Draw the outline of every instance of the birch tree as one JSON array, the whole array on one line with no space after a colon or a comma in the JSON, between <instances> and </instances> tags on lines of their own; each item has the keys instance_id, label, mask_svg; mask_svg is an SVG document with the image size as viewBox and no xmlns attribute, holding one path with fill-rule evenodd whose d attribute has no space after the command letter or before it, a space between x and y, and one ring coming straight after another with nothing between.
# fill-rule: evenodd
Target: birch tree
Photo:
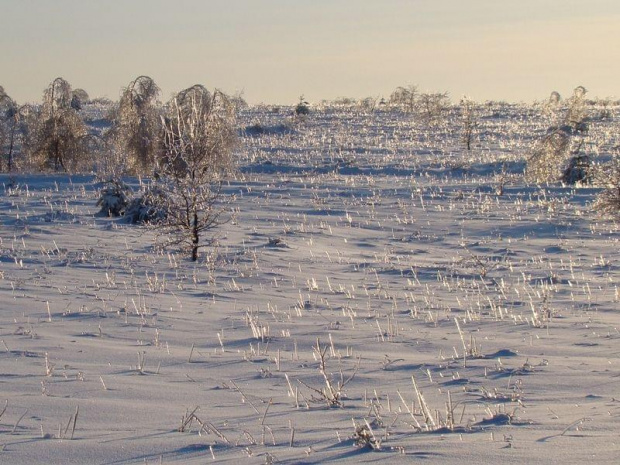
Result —
<instances>
[{"instance_id":1,"label":"birch tree","mask_svg":"<svg viewBox=\"0 0 620 465\"><path fill-rule=\"evenodd\" d=\"M155 166L161 137L160 115L156 105L156 100L160 92L159 88L149 76L139 76L134 80L123 90L110 135L119 152L125 153L126 170L135 174L141 174L146 173Z\"/></svg>"},{"instance_id":2,"label":"birch tree","mask_svg":"<svg viewBox=\"0 0 620 465\"><path fill-rule=\"evenodd\" d=\"M50 168L54 170L74 171L78 168L81 162L85 160L86 148L83 142L87 132L85 124L71 105L72 93L70 84L64 79L59 77L54 80L44 92L43 101L40 111L36 117L32 119L34 127L29 130L28 135L30 140L27 146L29 150L29 155L38 163L41 168Z\"/></svg>"},{"instance_id":3,"label":"birch tree","mask_svg":"<svg viewBox=\"0 0 620 465\"><path fill-rule=\"evenodd\" d=\"M222 182L226 174L230 172L233 166L232 153L236 143L235 114L233 101L218 89L211 93L202 85L196 85L178 93L169 103L167 115L162 117L163 133L163 151L160 163L161 174L158 183L166 195L166 216L161 225L169 232L167 244L181 244L189 249L192 261L197 261L199 249L209 244L209 240L205 241L205 234L225 221L223 217L224 209L221 204Z\"/></svg>"}]
</instances>

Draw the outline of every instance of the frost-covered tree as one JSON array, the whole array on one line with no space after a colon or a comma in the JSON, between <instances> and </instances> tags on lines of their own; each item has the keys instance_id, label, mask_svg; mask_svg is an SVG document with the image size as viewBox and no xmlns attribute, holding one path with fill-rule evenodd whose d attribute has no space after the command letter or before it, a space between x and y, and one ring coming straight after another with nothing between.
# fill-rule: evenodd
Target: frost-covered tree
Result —
<instances>
[{"instance_id":1,"label":"frost-covered tree","mask_svg":"<svg viewBox=\"0 0 620 465\"><path fill-rule=\"evenodd\" d=\"M0 171L4 170L4 161L6 161L8 172L12 169L13 154L18 118L18 108L15 102L8 95L2 86L0 86Z\"/></svg>"},{"instance_id":2,"label":"frost-covered tree","mask_svg":"<svg viewBox=\"0 0 620 465\"><path fill-rule=\"evenodd\" d=\"M366 112L373 112L376 108L378 104L380 98L376 97L369 96L359 100L358 105L360 109Z\"/></svg>"},{"instance_id":3,"label":"frost-covered tree","mask_svg":"<svg viewBox=\"0 0 620 465\"><path fill-rule=\"evenodd\" d=\"M169 232L168 244L180 244L189 247L192 261L197 261L199 248L203 247L204 234L222 223L222 215L224 211L220 204L222 182L226 173L231 171L233 164L232 152L237 139L234 104L225 94L217 90L211 93L202 85L196 85L178 93L167 105L167 114L162 120L164 130L163 153L160 162L160 176L158 183L163 191L167 203L166 216L159 224Z\"/></svg>"},{"instance_id":4,"label":"frost-covered tree","mask_svg":"<svg viewBox=\"0 0 620 465\"><path fill-rule=\"evenodd\" d=\"M597 174L597 182L605 188L597 195L596 201L593 204L593 209L598 213L602 215L611 216L616 218L620 218L620 157L615 156L611 161L600 167Z\"/></svg>"},{"instance_id":5,"label":"frost-covered tree","mask_svg":"<svg viewBox=\"0 0 620 465\"><path fill-rule=\"evenodd\" d=\"M570 155L571 139L570 134L561 128L550 128L545 136L540 139L536 142L531 155L527 161L526 177L531 181L541 183L558 181L562 173L562 169Z\"/></svg>"},{"instance_id":6,"label":"frost-covered tree","mask_svg":"<svg viewBox=\"0 0 620 465\"><path fill-rule=\"evenodd\" d=\"M437 124L443 119L449 107L449 97L447 92L442 93L423 93L419 95L417 106L419 116L428 124Z\"/></svg>"},{"instance_id":7,"label":"frost-covered tree","mask_svg":"<svg viewBox=\"0 0 620 465\"><path fill-rule=\"evenodd\" d=\"M575 131L583 132L587 131L587 109L585 95L586 97L587 90L582 86L578 86L574 91L573 95L569 100L569 105L564 124L567 125Z\"/></svg>"},{"instance_id":8,"label":"frost-covered tree","mask_svg":"<svg viewBox=\"0 0 620 465\"><path fill-rule=\"evenodd\" d=\"M535 143L531 155L527 161L526 177L535 182L544 183L561 181L570 184L586 181L589 175L590 161L589 157L582 152L584 145L584 135L588 129L587 107L585 99L586 90L582 85L574 90L573 96L567 102L567 106L563 115L557 125L550 127L545 135ZM559 95L556 91L557 97L557 103L559 103ZM551 100L555 100L556 96L552 95Z\"/></svg>"},{"instance_id":9,"label":"frost-covered tree","mask_svg":"<svg viewBox=\"0 0 620 465\"><path fill-rule=\"evenodd\" d=\"M390 105L395 106L400 108L404 111L409 113L413 113L415 111L417 102L418 92L417 86L413 85L410 85L406 87L399 87L395 89L389 97L389 101Z\"/></svg>"},{"instance_id":10,"label":"frost-covered tree","mask_svg":"<svg viewBox=\"0 0 620 465\"><path fill-rule=\"evenodd\" d=\"M460 103L462 126L462 139L468 151L470 151L472 143L478 127L478 114L475 102L465 96Z\"/></svg>"},{"instance_id":11,"label":"frost-covered tree","mask_svg":"<svg viewBox=\"0 0 620 465\"><path fill-rule=\"evenodd\" d=\"M543 113L547 115L553 116L560 106L561 102L561 95L556 91L552 91L549 97L545 103L544 101L543 108Z\"/></svg>"},{"instance_id":12,"label":"frost-covered tree","mask_svg":"<svg viewBox=\"0 0 620 465\"><path fill-rule=\"evenodd\" d=\"M42 107L35 118L31 119L34 123L28 133L29 140L27 144L30 157L42 168L50 168L56 170L75 171L85 159L87 153L84 143L84 138L87 134L86 126L71 104L72 98L72 92L71 87L67 81L59 77L54 80L44 92Z\"/></svg>"},{"instance_id":13,"label":"frost-covered tree","mask_svg":"<svg viewBox=\"0 0 620 465\"><path fill-rule=\"evenodd\" d=\"M230 97L230 99L234 107L236 112L240 112L241 111L246 110L250 107L249 106L246 100L245 100L243 91L236 93Z\"/></svg>"},{"instance_id":14,"label":"frost-covered tree","mask_svg":"<svg viewBox=\"0 0 620 465\"><path fill-rule=\"evenodd\" d=\"M156 106L156 100L160 92L159 88L149 76L139 76L134 80L123 90L111 130L109 135L113 140L118 149L126 155L127 171L138 174L147 172L155 166L156 160L161 138L160 114Z\"/></svg>"}]
</instances>

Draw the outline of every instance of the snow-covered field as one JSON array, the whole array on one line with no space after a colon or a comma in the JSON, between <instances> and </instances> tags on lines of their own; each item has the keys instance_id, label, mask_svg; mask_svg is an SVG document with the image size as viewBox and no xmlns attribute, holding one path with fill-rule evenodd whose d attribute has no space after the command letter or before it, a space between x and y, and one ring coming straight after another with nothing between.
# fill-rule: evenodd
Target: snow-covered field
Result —
<instances>
[{"instance_id":1,"label":"snow-covered field","mask_svg":"<svg viewBox=\"0 0 620 465\"><path fill-rule=\"evenodd\" d=\"M92 176L1 175L0 229L0 464L56 463L373 463L378 461L436 463L614 463L620 455L620 275L618 223L599 217L590 207L598 188L525 185L522 175L526 153L550 122L529 108L488 107L471 153L464 149L457 126L429 127L400 114L323 110L296 124L272 110L249 110L243 115L250 129L243 139L239 173L225 188L235 210L233 219L218 230L219 241L194 264L178 251L154 252L153 231L97 215L97 189ZM618 125L612 120L593 125L589 136L603 156L617 143Z\"/></svg>"}]
</instances>

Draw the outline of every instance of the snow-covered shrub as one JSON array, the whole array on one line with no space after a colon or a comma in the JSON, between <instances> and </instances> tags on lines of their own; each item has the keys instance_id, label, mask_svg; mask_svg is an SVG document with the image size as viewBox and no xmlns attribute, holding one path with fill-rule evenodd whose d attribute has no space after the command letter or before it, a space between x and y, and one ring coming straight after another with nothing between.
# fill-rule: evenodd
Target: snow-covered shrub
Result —
<instances>
[{"instance_id":1,"label":"snow-covered shrub","mask_svg":"<svg viewBox=\"0 0 620 465\"><path fill-rule=\"evenodd\" d=\"M590 181L590 172L591 168L590 159L587 155L576 155L569 159L568 164L563 173L561 179L562 183L567 185L584 184Z\"/></svg>"},{"instance_id":2,"label":"snow-covered shrub","mask_svg":"<svg viewBox=\"0 0 620 465\"><path fill-rule=\"evenodd\" d=\"M442 93L421 93L417 99L416 106L417 113L419 118L426 123L432 125L437 125L443 123L448 113L450 106L450 102L447 91Z\"/></svg>"},{"instance_id":3,"label":"snow-covered shrub","mask_svg":"<svg viewBox=\"0 0 620 465\"><path fill-rule=\"evenodd\" d=\"M602 215L608 215L620 218L620 162L617 158L602 167L597 175L598 181L607 188L599 193L593 205L593 209L598 213Z\"/></svg>"},{"instance_id":4,"label":"snow-covered shrub","mask_svg":"<svg viewBox=\"0 0 620 465\"><path fill-rule=\"evenodd\" d=\"M547 134L537 143L531 156L527 161L527 176L531 181L538 182L553 182L559 180L566 162L570 152L571 134L564 128L551 128Z\"/></svg>"},{"instance_id":5,"label":"snow-covered shrub","mask_svg":"<svg viewBox=\"0 0 620 465\"><path fill-rule=\"evenodd\" d=\"M130 201L132 192L131 188L122 181L113 179L105 182L103 187L100 192L100 196L96 206L101 206L100 214L106 216L115 217L122 216L125 212L126 208Z\"/></svg>"},{"instance_id":6,"label":"snow-covered shrub","mask_svg":"<svg viewBox=\"0 0 620 465\"><path fill-rule=\"evenodd\" d=\"M533 154L527 162L527 177L534 182L561 182L566 185L585 184L591 181L592 162L589 156L583 153L584 139L567 125L556 129L552 128L548 135L540 141Z\"/></svg>"},{"instance_id":7,"label":"snow-covered shrub","mask_svg":"<svg viewBox=\"0 0 620 465\"><path fill-rule=\"evenodd\" d=\"M168 204L168 198L165 192L159 188L153 186L145 189L141 195L133 199L126 207L124 216L129 223L136 224L157 224L162 222L167 218L169 209Z\"/></svg>"},{"instance_id":8,"label":"snow-covered shrub","mask_svg":"<svg viewBox=\"0 0 620 465\"><path fill-rule=\"evenodd\" d=\"M558 124L549 128L546 134L535 145L532 154L527 161L526 175L532 181L540 183L556 182L561 181L568 184L585 181L590 163L589 158L580 152L584 143L584 136L588 131L588 110L585 100L586 90L582 85L574 89L574 94L567 102L565 113ZM559 104L559 94L556 98L552 93L551 100L556 100L554 104Z\"/></svg>"},{"instance_id":9,"label":"snow-covered shrub","mask_svg":"<svg viewBox=\"0 0 620 465\"><path fill-rule=\"evenodd\" d=\"M607 215L619 217L620 215L620 183L619 185L603 190L597 197L596 201L594 203L594 210L603 215Z\"/></svg>"}]
</instances>

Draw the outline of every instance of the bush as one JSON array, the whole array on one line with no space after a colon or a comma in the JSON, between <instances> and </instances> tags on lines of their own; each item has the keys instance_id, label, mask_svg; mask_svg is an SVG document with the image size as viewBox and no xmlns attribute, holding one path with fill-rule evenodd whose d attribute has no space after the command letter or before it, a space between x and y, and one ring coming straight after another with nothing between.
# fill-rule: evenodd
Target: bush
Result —
<instances>
[{"instance_id":1,"label":"bush","mask_svg":"<svg viewBox=\"0 0 620 465\"><path fill-rule=\"evenodd\" d=\"M299 116L304 116L309 114L310 112L309 103L305 100L303 94L300 98L298 103L295 108L295 114Z\"/></svg>"},{"instance_id":2,"label":"bush","mask_svg":"<svg viewBox=\"0 0 620 465\"><path fill-rule=\"evenodd\" d=\"M526 175L529 180L540 183L558 181L562 175L563 170L562 168L570 155L571 134L563 128L550 128L547 134L539 141L534 149L532 156L527 161L527 166Z\"/></svg>"},{"instance_id":3,"label":"bush","mask_svg":"<svg viewBox=\"0 0 620 465\"><path fill-rule=\"evenodd\" d=\"M124 215L126 209L130 201L130 197L132 192L131 188L121 181L119 180L109 180L104 183L104 187L100 190L100 197L96 205L101 207L100 214L111 217L116 217Z\"/></svg>"},{"instance_id":4,"label":"bush","mask_svg":"<svg viewBox=\"0 0 620 465\"><path fill-rule=\"evenodd\" d=\"M587 180L590 163L588 156L580 153L584 143L584 136L588 131L588 113L585 98L586 90L582 85L575 89L572 97L568 99L566 113L557 126L553 126L548 129L547 133L542 139L538 140L532 154L527 161L527 168L526 175L532 181L539 183L544 183L561 181L567 184L573 184ZM553 92L550 101L553 107L558 107L560 100L559 94Z\"/></svg>"},{"instance_id":5,"label":"bush","mask_svg":"<svg viewBox=\"0 0 620 465\"><path fill-rule=\"evenodd\" d=\"M611 187L601 192L598 196L593 206L595 211L603 215L607 215L615 217L620 217L620 184L619 186Z\"/></svg>"},{"instance_id":6,"label":"bush","mask_svg":"<svg viewBox=\"0 0 620 465\"><path fill-rule=\"evenodd\" d=\"M149 187L143 192L141 196L135 198L129 202L125 210L124 216L127 222L134 224L158 224L164 222L168 215L168 198L164 191L156 187Z\"/></svg>"},{"instance_id":7,"label":"bush","mask_svg":"<svg viewBox=\"0 0 620 465\"><path fill-rule=\"evenodd\" d=\"M593 204L593 209L600 214L620 218L620 160L614 158L612 161L602 166L596 176L598 184L599 183L608 187L599 193L596 200Z\"/></svg>"},{"instance_id":8,"label":"bush","mask_svg":"<svg viewBox=\"0 0 620 465\"><path fill-rule=\"evenodd\" d=\"M578 155L573 157L569 160L568 165L565 169L560 180L566 185L585 184L590 181L590 173L591 167L590 158L586 155Z\"/></svg>"}]
</instances>

